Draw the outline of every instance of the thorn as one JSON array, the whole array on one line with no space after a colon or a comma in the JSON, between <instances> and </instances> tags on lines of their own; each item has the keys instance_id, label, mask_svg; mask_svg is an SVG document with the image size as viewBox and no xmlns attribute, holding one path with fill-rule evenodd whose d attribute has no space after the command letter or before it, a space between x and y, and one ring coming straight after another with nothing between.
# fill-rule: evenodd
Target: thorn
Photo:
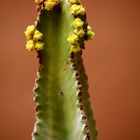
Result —
<instances>
[{"instance_id":1,"label":"thorn","mask_svg":"<svg viewBox=\"0 0 140 140\"><path fill-rule=\"evenodd\" d=\"M80 80L80 75L78 75L77 77L76 75L76 80Z\"/></svg>"},{"instance_id":2,"label":"thorn","mask_svg":"<svg viewBox=\"0 0 140 140\"><path fill-rule=\"evenodd\" d=\"M57 94L63 96L65 94L62 92L60 92Z\"/></svg>"},{"instance_id":3,"label":"thorn","mask_svg":"<svg viewBox=\"0 0 140 140\"><path fill-rule=\"evenodd\" d=\"M71 52L70 57L72 59L74 59L74 54L75 53Z\"/></svg>"},{"instance_id":4,"label":"thorn","mask_svg":"<svg viewBox=\"0 0 140 140\"><path fill-rule=\"evenodd\" d=\"M90 140L90 136L88 134L85 138L85 140Z\"/></svg>"},{"instance_id":5,"label":"thorn","mask_svg":"<svg viewBox=\"0 0 140 140\"><path fill-rule=\"evenodd\" d=\"M76 64L74 63L73 62L72 66L75 71L77 70Z\"/></svg>"},{"instance_id":6,"label":"thorn","mask_svg":"<svg viewBox=\"0 0 140 140\"><path fill-rule=\"evenodd\" d=\"M80 76L77 71L75 75L76 77L79 76Z\"/></svg>"},{"instance_id":7,"label":"thorn","mask_svg":"<svg viewBox=\"0 0 140 140\"><path fill-rule=\"evenodd\" d=\"M87 118L84 114L82 117L82 120L86 120Z\"/></svg>"},{"instance_id":8,"label":"thorn","mask_svg":"<svg viewBox=\"0 0 140 140\"><path fill-rule=\"evenodd\" d=\"M83 106L84 105L80 104L80 110L83 110Z\"/></svg>"},{"instance_id":9,"label":"thorn","mask_svg":"<svg viewBox=\"0 0 140 140\"><path fill-rule=\"evenodd\" d=\"M37 112L43 107L40 105L39 105L35 106L36 113Z\"/></svg>"},{"instance_id":10,"label":"thorn","mask_svg":"<svg viewBox=\"0 0 140 140\"><path fill-rule=\"evenodd\" d=\"M82 97L82 93L81 90L78 94L78 97Z\"/></svg>"},{"instance_id":11,"label":"thorn","mask_svg":"<svg viewBox=\"0 0 140 140\"><path fill-rule=\"evenodd\" d=\"M89 131L89 129L87 125L84 127L84 132L88 133Z\"/></svg>"}]
</instances>

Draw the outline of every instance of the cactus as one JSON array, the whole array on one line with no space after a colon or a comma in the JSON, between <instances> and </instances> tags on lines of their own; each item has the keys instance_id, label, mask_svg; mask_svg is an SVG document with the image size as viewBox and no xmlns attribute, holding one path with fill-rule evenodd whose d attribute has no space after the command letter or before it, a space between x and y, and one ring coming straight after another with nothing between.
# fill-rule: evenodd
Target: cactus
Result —
<instances>
[{"instance_id":1,"label":"cactus","mask_svg":"<svg viewBox=\"0 0 140 140\"><path fill-rule=\"evenodd\" d=\"M97 140L97 133L95 125L95 121L93 118L92 111L90 106L88 90L87 77L83 65L83 61L81 55L84 48L84 41L93 38L94 34L91 29L86 20L86 13L85 8L80 4L80 0L34 0L37 4L37 9L38 11L37 18L34 25L28 26L25 32L25 35L27 39L26 49L30 51L34 50L37 52L39 60L39 67L35 84L34 91L34 99L36 103L36 121L32 135L32 140Z\"/></svg>"}]
</instances>

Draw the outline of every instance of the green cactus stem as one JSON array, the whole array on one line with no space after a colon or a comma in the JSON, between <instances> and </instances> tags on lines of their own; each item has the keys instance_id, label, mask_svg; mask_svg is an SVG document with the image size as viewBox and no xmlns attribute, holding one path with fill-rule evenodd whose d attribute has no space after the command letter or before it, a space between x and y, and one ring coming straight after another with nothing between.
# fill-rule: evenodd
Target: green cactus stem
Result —
<instances>
[{"instance_id":1,"label":"green cactus stem","mask_svg":"<svg viewBox=\"0 0 140 140\"><path fill-rule=\"evenodd\" d=\"M85 7L81 5L79 0L35 0L38 6L38 13L35 25L28 26L25 32L27 39L26 49L30 51L34 50L37 52L40 66L38 71L35 85L34 90L34 99L36 103L36 121L33 132L32 137L33 140L97 140L97 133L95 125L95 121L93 118L92 111L90 106L88 90L87 77L84 69L81 55L84 48L84 41L92 38L94 34L91 30L91 27L87 24Z\"/></svg>"}]
</instances>

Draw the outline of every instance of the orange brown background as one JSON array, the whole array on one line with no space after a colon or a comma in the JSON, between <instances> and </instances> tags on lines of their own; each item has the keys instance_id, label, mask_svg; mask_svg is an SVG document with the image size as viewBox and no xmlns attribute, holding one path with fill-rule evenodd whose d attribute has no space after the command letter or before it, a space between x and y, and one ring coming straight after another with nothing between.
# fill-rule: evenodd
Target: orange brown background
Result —
<instances>
[{"instance_id":1,"label":"orange brown background","mask_svg":"<svg viewBox=\"0 0 140 140\"><path fill-rule=\"evenodd\" d=\"M86 69L89 79L89 89L91 97L92 107L94 107L94 113L96 118L99 135L98 140L140 140L140 0L82 0L82 3L86 6L89 24L91 25L96 34L95 40L86 43L87 46L83 56ZM7 1L1 0L0 5L0 140L31 140L31 134L34 122L34 106L32 90L37 68L37 61L35 53L30 53L25 50L25 38L23 32L28 24L32 24L36 16L34 0L17 0Z\"/></svg>"}]
</instances>

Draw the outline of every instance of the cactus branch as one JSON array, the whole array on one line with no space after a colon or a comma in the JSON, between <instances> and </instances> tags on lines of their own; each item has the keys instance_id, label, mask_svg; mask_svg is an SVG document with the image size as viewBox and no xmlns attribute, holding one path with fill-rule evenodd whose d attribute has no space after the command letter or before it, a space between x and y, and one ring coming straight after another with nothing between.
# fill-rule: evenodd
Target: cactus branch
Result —
<instances>
[{"instance_id":1,"label":"cactus branch","mask_svg":"<svg viewBox=\"0 0 140 140\"><path fill-rule=\"evenodd\" d=\"M35 25L28 26L25 32L27 39L26 49L30 51L34 50L37 52L40 66L38 71L34 89L34 99L36 103L36 121L33 132L32 137L33 140L97 140L97 132L95 126L95 121L93 118L92 111L90 107L87 79L83 65L82 59L81 55L84 48L84 41L92 38L94 34L91 30L90 26L87 24L85 7L81 5L79 0L34 0L37 4L38 13L37 18Z\"/></svg>"}]
</instances>

